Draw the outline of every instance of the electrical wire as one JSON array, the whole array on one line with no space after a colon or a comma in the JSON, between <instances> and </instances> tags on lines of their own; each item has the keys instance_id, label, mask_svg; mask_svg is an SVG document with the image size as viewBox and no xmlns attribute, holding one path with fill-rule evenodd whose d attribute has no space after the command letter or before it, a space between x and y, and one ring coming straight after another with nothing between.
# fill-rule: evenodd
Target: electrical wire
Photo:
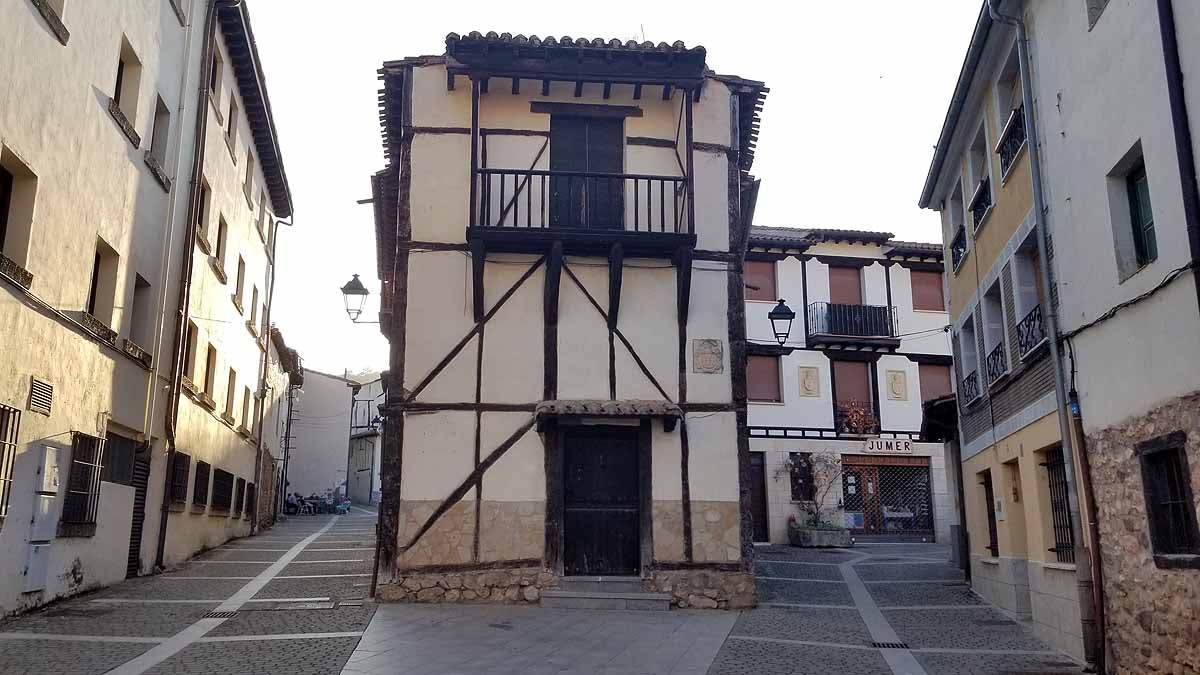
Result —
<instances>
[{"instance_id":1,"label":"electrical wire","mask_svg":"<svg viewBox=\"0 0 1200 675\"><path fill-rule=\"evenodd\" d=\"M1060 342L1067 340L1090 328L1109 320L1122 310L1149 298L1157 293L1187 271L1197 267L1197 261L1189 261L1188 263L1171 271L1154 287L1136 296L1114 306L1091 321L1059 336Z\"/></svg>"}]
</instances>

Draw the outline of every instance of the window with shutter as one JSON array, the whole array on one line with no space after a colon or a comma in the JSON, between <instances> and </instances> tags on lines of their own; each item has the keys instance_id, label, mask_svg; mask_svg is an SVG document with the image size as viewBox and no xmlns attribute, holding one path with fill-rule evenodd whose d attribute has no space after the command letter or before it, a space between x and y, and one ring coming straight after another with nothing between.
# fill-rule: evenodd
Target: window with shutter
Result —
<instances>
[{"instance_id":1,"label":"window with shutter","mask_svg":"<svg viewBox=\"0 0 1200 675\"><path fill-rule=\"evenodd\" d=\"M921 311L945 311L945 307L943 291L942 276L941 272L914 270L910 272L912 291L913 309Z\"/></svg>"},{"instance_id":2,"label":"window with shutter","mask_svg":"<svg viewBox=\"0 0 1200 675\"><path fill-rule=\"evenodd\" d=\"M761 402L778 403L782 402L780 369L780 358L776 356L758 355L749 355L747 359L747 395L749 400L753 402Z\"/></svg>"},{"instance_id":3,"label":"window with shutter","mask_svg":"<svg viewBox=\"0 0 1200 675\"><path fill-rule=\"evenodd\" d=\"M746 260L744 266L745 300L775 302L778 298L776 287L776 263L772 261Z\"/></svg>"},{"instance_id":4,"label":"window with shutter","mask_svg":"<svg viewBox=\"0 0 1200 675\"><path fill-rule=\"evenodd\" d=\"M862 287L861 270L857 267L849 267L829 266L829 277L830 302L835 304L858 305L862 304Z\"/></svg>"},{"instance_id":5,"label":"window with shutter","mask_svg":"<svg viewBox=\"0 0 1200 675\"><path fill-rule=\"evenodd\" d=\"M918 363L919 384L922 397L922 401L927 401L951 394L951 367L947 365Z\"/></svg>"}]
</instances>

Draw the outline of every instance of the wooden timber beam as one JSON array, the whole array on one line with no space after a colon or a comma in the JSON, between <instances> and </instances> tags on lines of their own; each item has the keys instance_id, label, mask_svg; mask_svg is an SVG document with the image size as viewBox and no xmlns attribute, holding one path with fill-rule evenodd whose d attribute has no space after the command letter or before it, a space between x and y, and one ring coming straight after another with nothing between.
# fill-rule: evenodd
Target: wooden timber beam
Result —
<instances>
[{"instance_id":1,"label":"wooden timber beam","mask_svg":"<svg viewBox=\"0 0 1200 675\"><path fill-rule=\"evenodd\" d=\"M621 242L615 242L610 250L609 257L609 295L607 324L610 330L615 329L617 325L622 288L624 252Z\"/></svg>"},{"instance_id":2,"label":"wooden timber beam","mask_svg":"<svg viewBox=\"0 0 1200 675\"><path fill-rule=\"evenodd\" d=\"M486 259L486 252L485 243L481 240L476 239L471 242L472 284L473 318L477 323L482 320L485 312L484 305L484 271Z\"/></svg>"},{"instance_id":3,"label":"wooden timber beam","mask_svg":"<svg viewBox=\"0 0 1200 675\"><path fill-rule=\"evenodd\" d=\"M547 257L547 270L545 275L544 298L544 400L553 400L557 398L557 376L558 356L557 351L558 333L557 329L559 310L559 294L561 274L563 267L563 243L555 240Z\"/></svg>"}]
</instances>

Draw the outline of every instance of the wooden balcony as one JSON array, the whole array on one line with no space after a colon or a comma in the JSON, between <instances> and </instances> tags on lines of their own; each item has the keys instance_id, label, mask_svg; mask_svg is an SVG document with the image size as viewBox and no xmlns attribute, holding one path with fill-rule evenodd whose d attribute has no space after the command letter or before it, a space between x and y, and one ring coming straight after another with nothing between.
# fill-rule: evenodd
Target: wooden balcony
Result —
<instances>
[{"instance_id":1,"label":"wooden balcony","mask_svg":"<svg viewBox=\"0 0 1200 675\"><path fill-rule=\"evenodd\" d=\"M615 243L621 242L626 255L660 257L672 255L681 248L693 247L696 241L692 211L688 203L687 177L679 176L554 170L477 168L472 222L467 233L468 241L483 241L488 250L520 252L543 252L555 241L562 241L566 253L606 255Z\"/></svg>"},{"instance_id":2,"label":"wooden balcony","mask_svg":"<svg viewBox=\"0 0 1200 675\"><path fill-rule=\"evenodd\" d=\"M887 306L842 304L823 302L809 303L807 310L807 341L810 346L846 347L890 350L898 347L900 343L895 317L895 309Z\"/></svg>"}]
</instances>

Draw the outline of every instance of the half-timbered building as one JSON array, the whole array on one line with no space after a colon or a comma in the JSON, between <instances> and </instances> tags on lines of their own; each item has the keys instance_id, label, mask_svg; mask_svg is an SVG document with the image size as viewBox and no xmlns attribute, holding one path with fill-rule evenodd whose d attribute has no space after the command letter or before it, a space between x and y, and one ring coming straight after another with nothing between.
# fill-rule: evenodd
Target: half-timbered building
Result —
<instances>
[{"instance_id":1,"label":"half-timbered building","mask_svg":"<svg viewBox=\"0 0 1200 675\"><path fill-rule=\"evenodd\" d=\"M765 85L708 70L702 46L472 34L447 36L445 54L388 62L382 69L381 117L387 167L372 178L383 298L381 326L391 345L382 457L380 596L423 601L606 601L612 606L660 605L730 607L754 603L748 507L744 312L742 262L757 185L750 175ZM618 577L612 585L578 586L581 577Z\"/></svg>"}]
</instances>

